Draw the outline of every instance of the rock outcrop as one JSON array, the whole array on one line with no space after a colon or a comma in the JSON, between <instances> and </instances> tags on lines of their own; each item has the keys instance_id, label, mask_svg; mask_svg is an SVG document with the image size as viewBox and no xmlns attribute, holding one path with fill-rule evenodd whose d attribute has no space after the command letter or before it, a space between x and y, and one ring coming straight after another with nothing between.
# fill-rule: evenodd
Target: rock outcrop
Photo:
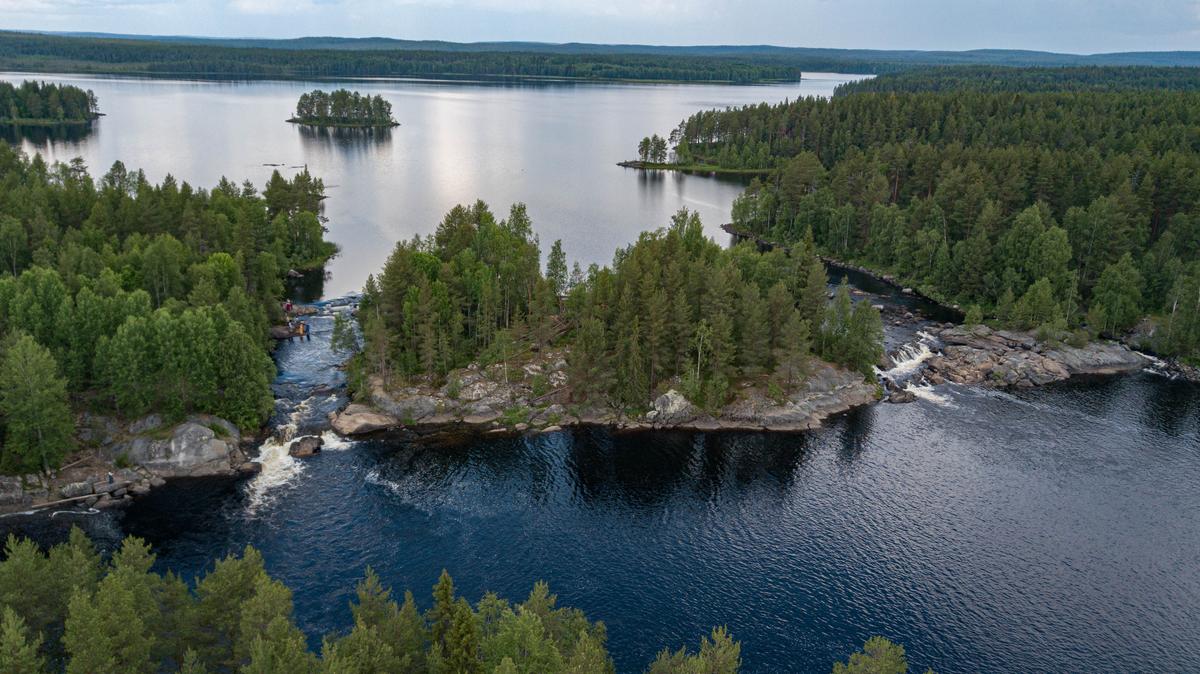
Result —
<instances>
[{"instance_id":1,"label":"rock outcrop","mask_svg":"<svg viewBox=\"0 0 1200 674\"><path fill-rule=\"evenodd\" d=\"M333 429L338 433L345 436L356 436L396 428L402 425L398 418L379 412L360 404L352 404L332 418L331 423Z\"/></svg>"},{"instance_id":2,"label":"rock outcrop","mask_svg":"<svg viewBox=\"0 0 1200 674\"><path fill-rule=\"evenodd\" d=\"M176 426L167 438L139 435L116 451L127 457L128 461L141 465L160 476L171 477L229 474L231 470L231 452L237 448L240 438L237 429L231 425L220 424L211 419L207 420L197 418Z\"/></svg>"},{"instance_id":3,"label":"rock outcrop","mask_svg":"<svg viewBox=\"0 0 1200 674\"><path fill-rule=\"evenodd\" d=\"M944 345L941 353L929 359L927 365L929 375L962 384L979 384L1003 387L1032 387L1063 380L1076 375L1095 374L1111 374L1139 369L1147 365L1146 358L1121 344L1110 342L1094 342L1082 347L1041 343L1030 333L993 330L985 326L956 326L941 330L938 335Z\"/></svg>"}]
</instances>

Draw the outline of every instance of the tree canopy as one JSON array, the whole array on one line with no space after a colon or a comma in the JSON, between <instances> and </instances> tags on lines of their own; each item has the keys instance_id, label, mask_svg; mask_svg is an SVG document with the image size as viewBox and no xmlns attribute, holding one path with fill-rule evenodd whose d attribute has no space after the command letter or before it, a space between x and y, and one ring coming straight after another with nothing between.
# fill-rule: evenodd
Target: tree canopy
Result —
<instances>
[{"instance_id":1,"label":"tree canopy","mask_svg":"<svg viewBox=\"0 0 1200 674\"><path fill-rule=\"evenodd\" d=\"M768 178L754 181L733 206L733 225L737 231L785 244L799 242L810 232L821 253L890 273L930 295L1024 327L1044 327L1052 334L1087 321L1093 332L1120 334L1145 314L1157 315L1154 349L1195 358L1193 328L1200 305L1187 291L1200 248L1200 92L1190 85L1194 73L1118 68L1112 90L1084 85L1107 75L1105 68L1050 71L995 68L958 68L907 73L848 88L831 100L808 98L779 104L700 112L683 121L672 135L677 162L771 169ZM1151 86L1161 78L1169 87Z\"/></svg>"},{"instance_id":2,"label":"tree canopy","mask_svg":"<svg viewBox=\"0 0 1200 674\"><path fill-rule=\"evenodd\" d=\"M320 267L336 249L324 240L324 227L318 215L324 185L304 171L287 180L276 171L261 194L251 185L222 180L213 190L198 190L169 176L156 186L118 162L96 182L81 162L47 165L40 156L28 157L6 145L0 147L0 333L11 367L30 379L0 382L0 389L13 392L11 404L0 406L5 441L0 464L7 470L55 465L66 445L53 433L65 424L57 404L26 405L23 399L58 400L65 389L78 401L130 415L156 411L177 415L206 412L223 416L246 428L257 426L271 410L270 383L275 372L267 351L269 322L278 318L286 271ZM31 444L29 429L37 429L43 441Z\"/></svg>"},{"instance_id":3,"label":"tree canopy","mask_svg":"<svg viewBox=\"0 0 1200 674\"><path fill-rule=\"evenodd\" d=\"M84 90L76 86L34 81L25 81L18 85L7 82L0 82L0 125L42 125L87 124L99 115L97 99L91 90Z\"/></svg>"}]
</instances>

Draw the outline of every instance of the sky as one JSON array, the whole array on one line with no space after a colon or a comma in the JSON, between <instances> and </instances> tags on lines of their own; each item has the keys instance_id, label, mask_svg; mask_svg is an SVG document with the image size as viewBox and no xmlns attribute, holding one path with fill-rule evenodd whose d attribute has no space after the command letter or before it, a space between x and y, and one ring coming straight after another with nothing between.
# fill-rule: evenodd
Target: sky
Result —
<instances>
[{"instance_id":1,"label":"sky","mask_svg":"<svg viewBox=\"0 0 1200 674\"><path fill-rule=\"evenodd\" d=\"M1200 49L1200 0L296 0L0 0L0 28L235 37L366 36L463 41L520 40L535 41L670 44L771 44L791 46L899 49L931 49L1018 48L1077 53Z\"/></svg>"}]
</instances>

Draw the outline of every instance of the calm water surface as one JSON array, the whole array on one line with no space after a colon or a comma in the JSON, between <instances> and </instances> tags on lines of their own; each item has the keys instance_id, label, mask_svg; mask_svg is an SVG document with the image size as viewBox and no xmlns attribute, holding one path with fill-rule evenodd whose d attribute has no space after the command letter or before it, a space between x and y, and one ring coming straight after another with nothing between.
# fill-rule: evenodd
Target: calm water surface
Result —
<instances>
[{"instance_id":1,"label":"calm water surface","mask_svg":"<svg viewBox=\"0 0 1200 674\"><path fill-rule=\"evenodd\" d=\"M80 155L97 175L119 160L157 181L169 173L196 186L211 187L223 176L263 185L274 169L290 176L305 165L327 185L330 236L344 251L332 264L324 292L331 297L360 289L368 273L379 270L396 241L432 233L444 214L455 205L483 199L502 215L512 202L525 202L546 250L555 239L562 239L569 256L583 264L611 262L613 251L633 241L641 231L665 226L671 214L683 206L699 211L714 236L726 240L716 227L728 220L730 204L744 186L740 181L660 173L648 174L614 165L635 156L638 139L651 133L665 134L697 110L831 94L836 85L862 76L814 73L800 83L766 86L582 84L472 84L417 81L297 82L221 82L48 75L35 77L94 90L105 115L84 138L55 139L43 133L22 139L23 148L65 161ZM343 86L387 97L401 126L388 131L316 130L286 123L301 92ZM0 79L17 82L32 76L5 72Z\"/></svg>"},{"instance_id":2,"label":"calm water surface","mask_svg":"<svg viewBox=\"0 0 1200 674\"><path fill-rule=\"evenodd\" d=\"M125 532L145 536L160 553L160 566L194 577L216 557L252 544L262 549L270 572L294 588L297 618L310 635L348 627L351 588L369 564L394 588L412 588L423 601L443 566L472 601L489 589L518 600L541 578L567 603L606 623L619 672L639 672L662 646L693 644L714 625L727 625L742 644L746 672L824 672L874 633L905 644L916 672L1200 672L1200 388L1142 373L1011 393L941 385L910 405L876 405L833 420L822 430L805 434L621 434L591 429L434 448L406 442L332 442L325 453L302 463L270 452L264 474L248 482L180 482L141 501L123 517L72 513L0 520L0 528L52 539L74 522L111 547ZM723 220L740 186L696 177L648 177L613 166L646 131L664 132L693 109L792 96L832 81L788 87L541 87L376 83L359 86L389 96L403 125L384 138L318 136L281 123L305 83L225 83L65 78L96 90L108 115L84 140L25 141L63 159L80 153L95 169L120 158L158 178L167 171L206 186L223 174L263 181L271 169L261 163L307 164L330 184L331 237L344 247L325 292L331 295L357 288L399 238L429 233L447 207L480 196L498 205L527 201L544 241L561 237L582 261L603 260L645 227L658 226L681 204L700 208L710 226ZM339 376L327 351L328 319L317 319L315 339L283 346L275 424L309 425L337 403ZM888 328L890 346L915 338L912 330Z\"/></svg>"}]
</instances>

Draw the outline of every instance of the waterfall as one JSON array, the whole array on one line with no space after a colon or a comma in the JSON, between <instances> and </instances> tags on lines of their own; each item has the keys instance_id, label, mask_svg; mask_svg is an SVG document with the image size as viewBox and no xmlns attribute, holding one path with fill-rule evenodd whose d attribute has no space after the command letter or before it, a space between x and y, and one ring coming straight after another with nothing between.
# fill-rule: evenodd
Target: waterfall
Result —
<instances>
[{"instance_id":1,"label":"waterfall","mask_svg":"<svg viewBox=\"0 0 1200 674\"><path fill-rule=\"evenodd\" d=\"M918 371L926 360L935 355L936 351L930 346L937 346L937 338L925 331L917 331L918 341L905 344L895 351L892 357L892 367L884 372L877 369L877 374L893 382L898 383Z\"/></svg>"}]
</instances>

